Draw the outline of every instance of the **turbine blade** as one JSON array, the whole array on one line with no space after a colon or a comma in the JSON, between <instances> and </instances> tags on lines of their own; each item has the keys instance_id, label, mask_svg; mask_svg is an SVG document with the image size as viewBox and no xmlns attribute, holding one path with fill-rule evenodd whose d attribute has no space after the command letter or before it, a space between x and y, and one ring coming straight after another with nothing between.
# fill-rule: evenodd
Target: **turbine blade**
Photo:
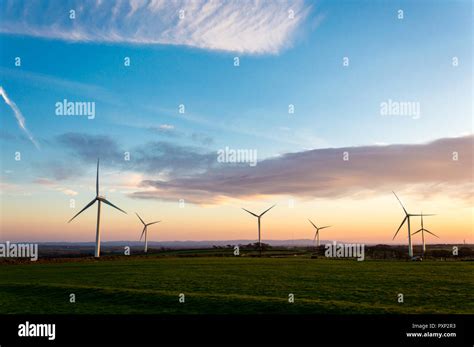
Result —
<instances>
[{"instance_id":1,"label":"turbine blade","mask_svg":"<svg viewBox=\"0 0 474 347\"><path fill-rule=\"evenodd\" d=\"M251 212L248 210L244 208L242 208L243 210L249 213L258 218L260 216L257 215L252 212Z\"/></svg>"},{"instance_id":2,"label":"turbine blade","mask_svg":"<svg viewBox=\"0 0 474 347\"><path fill-rule=\"evenodd\" d=\"M138 218L139 218L143 225L147 225L146 224L143 220L138 214L137 212L136 214Z\"/></svg>"},{"instance_id":3,"label":"turbine blade","mask_svg":"<svg viewBox=\"0 0 474 347\"><path fill-rule=\"evenodd\" d=\"M322 226L324 227L320 227L319 230L326 228L332 227L330 226Z\"/></svg>"},{"instance_id":4,"label":"turbine blade","mask_svg":"<svg viewBox=\"0 0 474 347\"><path fill-rule=\"evenodd\" d=\"M307 220L312 224L315 229L318 229L316 225L309 219Z\"/></svg>"},{"instance_id":5,"label":"turbine blade","mask_svg":"<svg viewBox=\"0 0 474 347\"><path fill-rule=\"evenodd\" d=\"M94 203L97 199L95 198L89 203L80 211L73 217L67 222L69 223L85 210L90 207L90 206L94 204Z\"/></svg>"},{"instance_id":6,"label":"turbine blade","mask_svg":"<svg viewBox=\"0 0 474 347\"><path fill-rule=\"evenodd\" d=\"M316 231L313 241L313 243L316 239L318 232L319 231Z\"/></svg>"},{"instance_id":7,"label":"turbine blade","mask_svg":"<svg viewBox=\"0 0 474 347\"><path fill-rule=\"evenodd\" d=\"M266 210L262 213L261 213L259 217L261 217L262 216L274 207L276 206L276 204L272 206Z\"/></svg>"},{"instance_id":8,"label":"turbine blade","mask_svg":"<svg viewBox=\"0 0 474 347\"><path fill-rule=\"evenodd\" d=\"M97 163L97 167L96 184L96 196L100 195L99 194L99 157Z\"/></svg>"},{"instance_id":9,"label":"turbine blade","mask_svg":"<svg viewBox=\"0 0 474 347\"><path fill-rule=\"evenodd\" d=\"M162 221L157 221L155 222L154 222L146 224L146 226L152 225L158 223Z\"/></svg>"},{"instance_id":10,"label":"turbine blade","mask_svg":"<svg viewBox=\"0 0 474 347\"><path fill-rule=\"evenodd\" d=\"M395 192L392 191L395 196L399 202L404 211L407 216L408 214L408 213L403 205L401 201L398 197Z\"/></svg>"},{"instance_id":11,"label":"turbine blade","mask_svg":"<svg viewBox=\"0 0 474 347\"><path fill-rule=\"evenodd\" d=\"M392 239L392 240L395 239L396 236L403 225L408 218L408 216L406 216L403 220L396 232L393 238Z\"/></svg>"},{"instance_id":12,"label":"turbine blade","mask_svg":"<svg viewBox=\"0 0 474 347\"><path fill-rule=\"evenodd\" d=\"M423 230L430 234L438 238L440 237L438 236L426 229Z\"/></svg>"},{"instance_id":13,"label":"turbine blade","mask_svg":"<svg viewBox=\"0 0 474 347\"><path fill-rule=\"evenodd\" d=\"M125 211L119 208L104 198L105 199L101 199L101 201L113 207L126 214L128 214Z\"/></svg>"},{"instance_id":14,"label":"turbine blade","mask_svg":"<svg viewBox=\"0 0 474 347\"><path fill-rule=\"evenodd\" d=\"M140 237L140 241L141 241L143 236L145 232L147 227L145 226L143 229L142 233Z\"/></svg>"},{"instance_id":15,"label":"turbine blade","mask_svg":"<svg viewBox=\"0 0 474 347\"><path fill-rule=\"evenodd\" d=\"M411 234L414 235L418 233L423 230L425 229L420 229L415 232Z\"/></svg>"}]
</instances>

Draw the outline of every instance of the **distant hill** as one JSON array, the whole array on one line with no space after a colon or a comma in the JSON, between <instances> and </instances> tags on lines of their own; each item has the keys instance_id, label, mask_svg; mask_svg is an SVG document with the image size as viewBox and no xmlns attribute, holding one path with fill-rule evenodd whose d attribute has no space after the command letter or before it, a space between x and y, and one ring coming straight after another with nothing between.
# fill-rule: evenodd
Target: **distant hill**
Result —
<instances>
[{"instance_id":1,"label":"distant hill","mask_svg":"<svg viewBox=\"0 0 474 347\"><path fill-rule=\"evenodd\" d=\"M257 242L256 240L209 240L197 241L188 240L184 241L148 241L148 247L175 249L200 249L218 247L253 244ZM315 245L312 239L296 239L294 240L264 240L261 242L274 247L307 247ZM32 242L47 248L54 247L68 248L85 247L95 247L95 242L66 242L62 241L56 242L49 242L22 241L27 243ZM135 247L143 247L144 241L124 241L102 241L100 246L107 248L122 247L126 246ZM382 245L375 243L363 243L367 246L406 247L406 245L400 244ZM320 243L323 246L328 243L332 244L335 241L338 243L356 243L358 242L332 240L321 240ZM473 245L453 244L430 244L429 247L445 247L449 245L467 246L468 247ZM419 245L413 245L416 247Z\"/></svg>"},{"instance_id":2,"label":"distant hill","mask_svg":"<svg viewBox=\"0 0 474 347\"><path fill-rule=\"evenodd\" d=\"M147 246L152 247L177 248L177 249L192 248L211 248L214 246L241 245L245 245L257 242L256 240L206 240L204 241L167 241L159 242L149 241ZM274 246L285 246L289 247L294 246L313 246L313 240L307 239L297 239L295 240L264 240L261 242ZM52 246L69 246L73 247L78 246L86 247L95 245L95 242L38 242L39 245ZM105 247L130 246L138 246L143 245L143 241L110 241L106 242L102 241L100 246ZM320 240L321 244L332 243L332 241Z\"/></svg>"}]
</instances>

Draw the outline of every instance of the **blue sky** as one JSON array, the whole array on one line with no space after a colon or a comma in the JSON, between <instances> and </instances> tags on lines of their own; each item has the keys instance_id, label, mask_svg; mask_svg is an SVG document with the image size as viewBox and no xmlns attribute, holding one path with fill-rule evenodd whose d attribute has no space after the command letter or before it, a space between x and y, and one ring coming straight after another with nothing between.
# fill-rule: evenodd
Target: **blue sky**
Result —
<instances>
[{"instance_id":1,"label":"blue sky","mask_svg":"<svg viewBox=\"0 0 474 347\"><path fill-rule=\"evenodd\" d=\"M134 27L134 32L115 27L107 21L106 8L94 18L79 11L73 25L68 19L52 17L79 6L74 1L62 2L46 1L43 7L20 1L4 1L0 7L0 67L1 85L23 113L28 128L41 145L39 152L24 136L8 105L1 104L1 132L2 181L14 184L27 184L46 178L67 186L72 179L93 169L92 163L104 150L102 140L112 140L119 150L137 151L154 142L170 144L169 152L157 158L170 164L144 170L149 180L171 171L171 178L193 174L192 165L174 164L175 156L213 153L224 147L258 149L259 160L306 150L384 144L416 144L472 133L472 3L468 1L330 1L307 2L296 1L257 5L256 15L264 16L263 27L256 28L244 21L246 33L206 30L191 26L181 32L165 18L156 30L170 32L169 37L149 31L149 27ZM421 118L380 116L380 103L389 99L420 102ZM55 102L64 100L96 102L96 118L55 116ZM289 8L297 9L297 18L291 26L275 26L272 20ZM156 17L138 11L127 13L146 23L156 22L165 10L157 9ZM16 165L11 154L20 150L26 159L17 175L8 175ZM97 153L78 148L91 141L99 141ZM215 17L205 19L227 24L229 19L216 10ZM70 144L78 138L65 138L66 134L82 134L88 138L83 142ZM131 57L131 67L123 67L123 57ZM186 108L186 114L178 114L178 106L181 102ZM404 9L404 20L397 19L397 9ZM288 104L295 104L295 114L288 115ZM14 59L21 56L22 67L14 67ZM240 67L233 67L233 57L240 57ZM349 56L350 66L342 67L342 59ZM460 66L452 67L452 57L458 57ZM234 2L228 1L229 11L235 11ZM96 36L87 26L100 28ZM126 170L118 164L113 170ZM128 15L117 9L119 17ZM196 16L199 9L188 10ZM105 31L110 25L113 35Z\"/></svg>"},{"instance_id":2,"label":"blue sky","mask_svg":"<svg viewBox=\"0 0 474 347\"><path fill-rule=\"evenodd\" d=\"M121 137L133 133L141 137L134 126L173 125L177 131L207 133L219 148L224 145L237 146L243 144L257 148L266 156L308 148L345 146L378 143L405 143L425 141L447 136L455 136L465 131L470 121L469 107L470 77L470 3L462 2L402 2L398 5L385 3L352 2L316 2L289 47L276 54L251 55L166 45L145 45L77 43L2 34L1 67L9 72L2 75L2 84L27 117L28 126L43 139L72 129L100 133L106 128ZM63 99L96 101L98 116L93 123L84 119L63 121L54 116L52 104ZM378 115L380 102L389 99L420 100L422 116L420 121L383 119ZM96 86L104 92L80 90L38 81L34 74ZM15 56L22 56L22 71L33 76L28 80L17 75L12 64ZM179 103L186 104L187 115L179 116L176 111ZM123 67L123 56L131 56L132 67ZM451 65L452 56L460 57L460 66L454 69ZM292 117L287 114L288 104L294 104L297 112ZM396 19L397 8L404 8L405 20ZM241 57L241 65L238 69L232 66L234 56ZM344 56L350 57L350 66L344 69L341 62ZM349 139L346 135L347 130L361 130L352 132ZM14 121L7 128L14 130ZM155 134L143 134L151 139ZM205 119L201 123L192 119Z\"/></svg>"}]
</instances>

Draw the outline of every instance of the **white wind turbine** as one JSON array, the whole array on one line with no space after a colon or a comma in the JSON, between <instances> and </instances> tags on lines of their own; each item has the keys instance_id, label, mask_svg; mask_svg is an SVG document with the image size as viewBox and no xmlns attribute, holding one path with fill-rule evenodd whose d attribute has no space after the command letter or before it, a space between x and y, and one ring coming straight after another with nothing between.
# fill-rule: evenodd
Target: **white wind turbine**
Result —
<instances>
[{"instance_id":1,"label":"white wind turbine","mask_svg":"<svg viewBox=\"0 0 474 347\"><path fill-rule=\"evenodd\" d=\"M421 213L421 228L412 234L413 235L417 234L417 233L421 232L422 238L422 254L424 257L426 250L426 248L424 236L424 232L426 232L438 238L439 238L438 236L428 230L424 228L423 221L423 213Z\"/></svg>"},{"instance_id":2,"label":"white wind turbine","mask_svg":"<svg viewBox=\"0 0 474 347\"><path fill-rule=\"evenodd\" d=\"M309 218L308 220L313 226L316 230L313 242L315 242L317 238L317 247L319 247L320 246L319 233L320 230L325 228L329 228L331 226L326 226L320 227L318 228Z\"/></svg>"},{"instance_id":3,"label":"white wind turbine","mask_svg":"<svg viewBox=\"0 0 474 347\"><path fill-rule=\"evenodd\" d=\"M405 217L397 230L393 238L394 239L405 222L407 221L408 233L408 247L409 257L413 258L413 250L411 237L410 224L410 217L419 216L421 216L421 214L409 214L396 194L392 191L395 196L399 202L405 214ZM432 214L426 214L423 216L432 216Z\"/></svg>"},{"instance_id":4,"label":"white wind turbine","mask_svg":"<svg viewBox=\"0 0 474 347\"><path fill-rule=\"evenodd\" d=\"M137 216L140 220L144 226L140 239L140 242L144 234L145 236L145 245L144 252L147 253L147 230L148 226L161 222L162 221L157 221L149 223L145 223L141 217L136 213Z\"/></svg>"},{"instance_id":5,"label":"white wind turbine","mask_svg":"<svg viewBox=\"0 0 474 347\"><path fill-rule=\"evenodd\" d=\"M126 214L126 212L114 205L110 202L104 197L99 195L99 160L98 158L97 165L96 188L96 197L80 211L73 217L67 222L69 223L80 214L95 203L96 201L98 202L97 223L96 234L95 257L100 257L100 220L101 204L102 202L111 206Z\"/></svg>"},{"instance_id":6,"label":"white wind turbine","mask_svg":"<svg viewBox=\"0 0 474 347\"><path fill-rule=\"evenodd\" d=\"M259 251L260 257L262 253L261 240L261 217L271 209L277 205L274 205L272 206L263 212L259 215L256 214L250 211L243 208L242 209L250 214L254 216L258 219L258 237Z\"/></svg>"}]
</instances>

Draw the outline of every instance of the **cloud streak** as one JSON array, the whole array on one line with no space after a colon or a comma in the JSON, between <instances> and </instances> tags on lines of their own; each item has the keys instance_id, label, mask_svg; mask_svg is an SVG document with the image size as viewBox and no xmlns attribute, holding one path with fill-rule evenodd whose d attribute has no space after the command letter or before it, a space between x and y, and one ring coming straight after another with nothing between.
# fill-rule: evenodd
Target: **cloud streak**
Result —
<instances>
[{"instance_id":1,"label":"cloud streak","mask_svg":"<svg viewBox=\"0 0 474 347\"><path fill-rule=\"evenodd\" d=\"M6 92L2 86L0 86L0 94L4 100L7 105L11 108L14 114L16 119L19 126L26 135L30 141L34 144L37 149L40 149L39 145L30 132L27 128L26 125L26 121L20 110L17 106L8 96Z\"/></svg>"},{"instance_id":2,"label":"cloud streak","mask_svg":"<svg viewBox=\"0 0 474 347\"><path fill-rule=\"evenodd\" d=\"M107 1L97 0L75 1L52 0L46 1L9 0L0 2L0 16L3 22L0 28L1 33L26 35L71 41L94 42L121 42L137 44L151 44L182 45L204 49L254 54L276 54L291 44L297 30L310 12L311 7L302 0L271 1L239 0L217 0L213 1L201 0L127 0ZM75 19L68 18L70 9L76 10Z\"/></svg>"}]
</instances>

